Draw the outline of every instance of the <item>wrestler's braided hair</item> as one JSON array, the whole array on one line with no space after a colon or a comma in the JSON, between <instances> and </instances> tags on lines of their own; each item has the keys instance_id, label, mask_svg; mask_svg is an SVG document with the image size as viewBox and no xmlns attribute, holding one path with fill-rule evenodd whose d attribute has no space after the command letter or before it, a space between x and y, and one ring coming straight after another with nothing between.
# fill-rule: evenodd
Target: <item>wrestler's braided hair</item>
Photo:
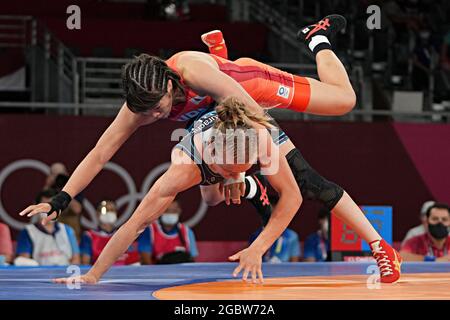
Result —
<instances>
[{"instance_id":1,"label":"wrestler's braided hair","mask_svg":"<svg viewBox=\"0 0 450 320\"><path fill-rule=\"evenodd\" d=\"M124 94L128 108L135 113L142 113L154 108L161 99L167 92L168 81L172 79L173 88L173 92L180 90L184 96L185 91L179 75L167 65L165 61L157 57L146 54L141 54L125 65L122 69L122 78Z\"/></svg>"},{"instance_id":2,"label":"wrestler's braided hair","mask_svg":"<svg viewBox=\"0 0 450 320\"><path fill-rule=\"evenodd\" d=\"M238 151L243 149L245 153L245 162L252 158L250 147L256 143L257 136L255 130L248 131L251 129L255 129L255 123L262 125L267 128L271 128L274 126L270 124L270 118L266 114L258 115L248 111L246 105L238 99L234 97L229 97L220 102L215 108L218 117L214 125L214 128L222 133L223 145L225 149L225 153L231 150L233 153L233 158L236 164L237 163Z\"/></svg>"}]
</instances>

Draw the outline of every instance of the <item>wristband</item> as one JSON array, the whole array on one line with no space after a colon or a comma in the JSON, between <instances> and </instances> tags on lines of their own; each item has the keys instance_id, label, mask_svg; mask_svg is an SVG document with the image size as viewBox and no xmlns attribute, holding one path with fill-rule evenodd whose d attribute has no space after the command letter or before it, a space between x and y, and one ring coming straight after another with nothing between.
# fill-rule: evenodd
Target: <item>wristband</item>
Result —
<instances>
[{"instance_id":1,"label":"wristband","mask_svg":"<svg viewBox=\"0 0 450 320\"><path fill-rule=\"evenodd\" d=\"M72 199L70 195L64 191L60 191L49 203L51 207L50 211L46 213L48 217L50 215L55 211L56 211L57 215L55 219L52 221L56 221L59 217L62 211L64 211L69 205Z\"/></svg>"},{"instance_id":2,"label":"wristband","mask_svg":"<svg viewBox=\"0 0 450 320\"><path fill-rule=\"evenodd\" d=\"M224 182L224 186L226 186L232 184L239 183L243 183L245 180L245 172L241 172L240 174L239 172L239 177L236 179L231 178L229 179L225 179Z\"/></svg>"},{"instance_id":3,"label":"wristband","mask_svg":"<svg viewBox=\"0 0 450 320\"><path fill-rule=\"evenodd\" d=\"M435 256L425 256L424 259L424 261L429 262L433 262L437 259L436 258Z\"/></svg>"}]
</instances>

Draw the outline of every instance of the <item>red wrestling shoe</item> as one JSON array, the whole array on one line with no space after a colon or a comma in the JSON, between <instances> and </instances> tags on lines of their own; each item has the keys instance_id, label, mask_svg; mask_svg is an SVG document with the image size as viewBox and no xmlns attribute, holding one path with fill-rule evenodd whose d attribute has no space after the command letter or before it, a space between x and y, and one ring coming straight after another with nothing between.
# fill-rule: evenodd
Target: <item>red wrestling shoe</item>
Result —
<instances>
[{"instance_id":1,"label":"red wrestling shoe","mask_svg":"<svg viewBox=\"0 0 450 320\"><path fill-rule=\"evenodd\" d=\"M219 30L214 30L209 32L202 35L201 38L203 42L204 43L208 46L209 50L210 53L226 59L228 58L227 48L224 40L222 32Z\"/></svg>"},{"instance_id":2,"label":"red wrestling shoe","mask_svg":"<svg viewBox=\"0 0 450 320\"><path fill-rule=\"evenodd\" d=\"M373 255L377 262L380 272L380 279L382 283L393 283L397 281L400 277L401 273L401 267L402 259L399 253L388 244L385 240L381 239L382 240L377 240L370 243L371 250Z\"/></svg>"}]
</instances>

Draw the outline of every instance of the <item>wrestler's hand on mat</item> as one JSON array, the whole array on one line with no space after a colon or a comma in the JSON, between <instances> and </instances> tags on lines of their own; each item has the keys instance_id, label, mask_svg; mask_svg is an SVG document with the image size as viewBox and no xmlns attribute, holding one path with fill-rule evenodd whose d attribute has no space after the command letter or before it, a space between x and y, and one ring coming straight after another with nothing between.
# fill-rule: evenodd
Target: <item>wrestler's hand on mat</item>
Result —
<instances>
[{"instance_id":1,"label":"wrestler's hand on mat","mask_svg":"<svg viewBox=\"0 0 450 320\"><path fill-rule=\"evenodd\" d=\"M19 215L22 216L26 215L27 217L31 217L38 214L44 213L48 213L51 209L51 205L48 203L40 203L38 204L29 206L21 212L20 211ZM43 218L41 222L44 225L56 218L57 218L57 214L55 210L53 213Z\"/></svg>"},{"instance_id":2,"label":"wrestler's hand on mat","mask_svg":"<svg viewBox=\"0 0 450 320\"><path fill-rule=\"evenodd\" d=\"M229 260L234 261L239 260L239 264L233 272L233 276L237 277L242 270L244 275L242 277L243 281L247 281L248 276L251 271L252 283L263 283L262 262L262 255L255 250L251 248L247 248L238 252L234 255L229 257Z\"/></svg>"},{"instance_id":3,"label":"wrestler's hand on mat","mask_svg":"<svg viewBox=\"0 0 450 320\"><path fill-rule=\"evenodd\" d=\"M75 276L63 278L56 278L52 280L54 283L63 284L74 284L78 283L83 284L95 284L99 281L98 280L97 278L87 273L87 274L79 276Z\"/></svg>"},{"instance_id":4,"label":"wrestler's hand on mat","mask_svg":"<svg viewBox=\"0 0 450 320\"><path fill-rule=\"evenodd\" d=\"M238 183L234 183L226 185L221 184L221 188L223 191L225 199L225 202L228 206L231 202L234 204L240 204L241 202L241 197L244 196L245 192L245 182L236 182Z\"/></svg>"}]
</instances>

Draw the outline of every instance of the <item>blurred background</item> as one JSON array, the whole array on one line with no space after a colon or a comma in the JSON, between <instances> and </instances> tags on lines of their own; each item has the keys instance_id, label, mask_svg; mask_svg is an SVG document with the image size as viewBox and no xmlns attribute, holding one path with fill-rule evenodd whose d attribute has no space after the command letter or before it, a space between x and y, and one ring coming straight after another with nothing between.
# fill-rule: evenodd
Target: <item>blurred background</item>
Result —
<instances>
[{"instance_id":1,"label":"blurred background","mask_svg":"<svg viewBox=\"0 0 450 320\"><path fill-rule=\"evenodd\" d=\"M371 219L398 249L408 230L422 223L421 216L422 205L428 200L450 203L450 5L448 1L414 0L383 1L343 0L281 0L277 1L235 0L212 1L192 0L167 1L163 0L16 0L1 2L0 8L0 222L9 235L0 237L0 254L10 263L27 248L17 244L28 221L16 214L34 202L42 190L62 188L67 178L93 146L123 104L120 75L122 66L135 55L146 53L166 58L177 52L185 50L209 51L200 38L201 34L216 29L223 31L230 59L250 57L295 74L317 78L314 58L305 45L295 39L298 29L332 13L343 14L348 20L347 28L333 43L334 51L346 67L358 98L356 107L350 114L338 117L320 117L283 110L270 110L272 114L308 160L322 175L344 187L365 210L375 218ZM162 121L139 130L119 151L105 169L76 200L64 215L64 222L73 228L79 245L89 230L99 230L102 201L114 201L116 217L111 224L116 228L127 219L156 178L167 168L171 148L176 142L170 140L171 132L181 124ZM252 234L260 228L260 221L253 207L246 202L231 209L225 205L208 208L201 200L199 190L194 188L179 196L176 212L195 238L197 252L191 252L196 261L225 261L228 255L246 246ZM333 228L346 228L330 220L318 203L305 202L289 227L296 233L298 245L291 261L315 261L305 254L307 238L317 232L333 234ZM351 234L336 230L339 236L333 251L354 252L348 255L365 256L364 246L348 247L341 244L362 242ZM73 11L66 11L71 4L80 7L81 29L69 29L66 24ZM369 30L367 21L373 12L366 12L371 4L380 7L380 29ZM322 246L322 259L345 259L342 255L332 255L328 234L325 240L311 245ZM82 249L81 256L94 254Z\"/></svg>"}]
</instances>

